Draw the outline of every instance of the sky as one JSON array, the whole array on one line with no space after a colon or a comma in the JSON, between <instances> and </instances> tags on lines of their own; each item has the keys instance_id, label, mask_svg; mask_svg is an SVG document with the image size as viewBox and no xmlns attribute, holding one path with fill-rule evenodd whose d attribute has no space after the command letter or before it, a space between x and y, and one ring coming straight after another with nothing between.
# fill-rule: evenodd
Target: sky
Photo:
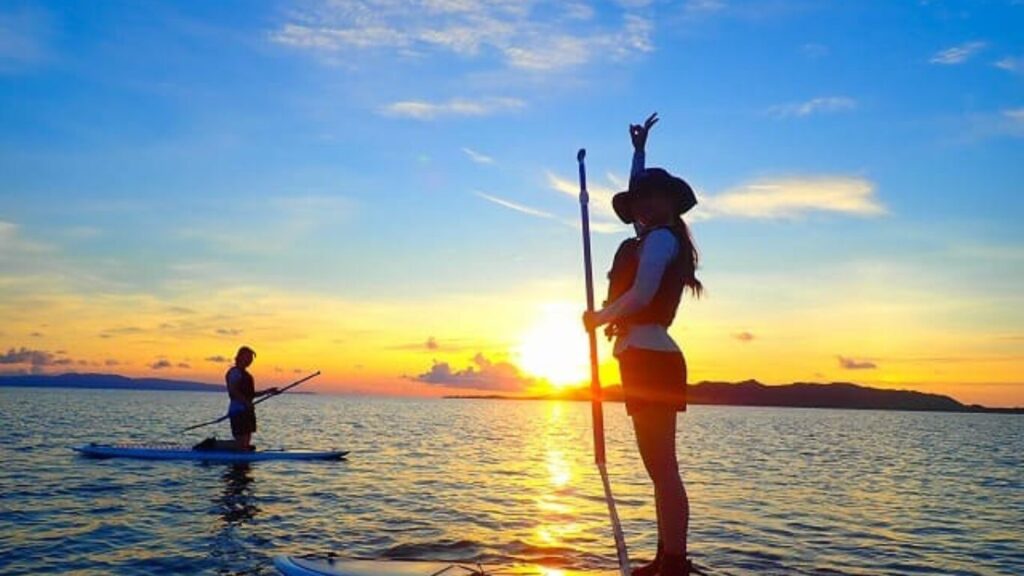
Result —
<instances>
[{"instance_id":1,"label":"sky","mask_svg":"<svg viewBox=\"0 0 1024 576\"><path fill-rule=\"evenodd\" d=\"M610 211L610 198L629 178L629 124L659 112L648 146L648 165L665 167L693 184L701 203L687 216L700 252L704 299L685 299L670 332L686 354L691 380L841 381L946 394L967 403L1024 407L1024 41L1024 1L975 2L675 1L394 0L226 2L12 2L0 3L0 373L100 372L219 382L238 345L255 347L257 383L280 384L321 369L313 391L364 394L535 393L588 381L586 340L579 319L584 303L576 150L586 148L599 302L614 249L631 232ZM619 382L609 344L601 342L602 382Z\"/></svg>"}]
</instances>

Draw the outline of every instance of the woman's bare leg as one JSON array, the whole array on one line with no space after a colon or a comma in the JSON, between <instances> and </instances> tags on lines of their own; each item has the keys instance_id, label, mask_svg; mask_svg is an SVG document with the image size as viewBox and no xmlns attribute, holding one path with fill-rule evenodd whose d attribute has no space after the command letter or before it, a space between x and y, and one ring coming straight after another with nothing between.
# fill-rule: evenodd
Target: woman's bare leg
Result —
<instances>
[{"instance_id":1,"label":"woman's bare leg","mask_svg":"<svg viewBox=\"0 0 1024 576\"><path fill-rule=\"evenodd\" d=\"M671 409L649 408L638 411L633 416L634 427L640 452L646 468L655 486L655 495L660 539L667 555L687 557L687 534L689 515L688 499L679 472L675 449L676 425L676 411Z\"/></svg>"}]
</instances>

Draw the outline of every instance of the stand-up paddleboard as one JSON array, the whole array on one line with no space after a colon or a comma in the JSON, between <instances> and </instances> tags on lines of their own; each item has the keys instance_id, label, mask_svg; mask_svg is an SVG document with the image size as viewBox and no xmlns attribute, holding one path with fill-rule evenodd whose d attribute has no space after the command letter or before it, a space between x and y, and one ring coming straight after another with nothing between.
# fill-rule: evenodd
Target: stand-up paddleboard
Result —
<instances>
[{"instance_id":1,"label":"stand-up paddleboard","mask_svg":"<svg viewBox=\"0 0 1024 576\"><path fill-rule=\"evenodd\" d=\"M86 456L98 458L126 458L156 460L189 460L213 462L248 462L278 460L342 460L349 452L347 451L269 450L247 452L234 450L199 450L187 445L163 444L142 445L138 444L115 444L111 445L91 443L73 448L78 452Z\"/></svg>"},{"instance_id":2,"label":"stand-up paddleboard","mask_svg":"<svg viewBox=\"0 0 1024 576\"><path fill-rule=\"evenodd\" d=\"M390 560L367 560L343 558L332 558L314 559L286 556L279 556L274 559L274 566L286 576L613 576L618 572L612 571L580 571L531 565L484 565L466 563Z\"/></svg>"}]
</instances>

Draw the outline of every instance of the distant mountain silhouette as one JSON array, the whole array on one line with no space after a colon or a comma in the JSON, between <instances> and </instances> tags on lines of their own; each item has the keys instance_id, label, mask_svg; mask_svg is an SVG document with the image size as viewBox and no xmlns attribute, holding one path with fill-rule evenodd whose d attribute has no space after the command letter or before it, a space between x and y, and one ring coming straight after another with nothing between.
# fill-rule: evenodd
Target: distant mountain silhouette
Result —
<instances>
[{"instance_id":1,"label":"distant mountain silhouette","mask_svg":"<svg viewBox=\"0 0 1024 576\"><path fill-rule=\"evenodd\" d=\"M965 405L948 396L907 390L897 390L873 388L846 382L824 383L810 383L800 382L784 385L765 385L753 379L736 383L703 381L688 386L688 403L696 405L716 405L782 407L861 409L960 412L987 412L1024 413L1024 408L988 408L977 405ZM591 398L589 387L580 387L540 396L521 397L521 399L587 401ZM621 385L603 388L604 401L621 402L623 398ZM514 399L514 397L490 395L482 396L457 395L447 398L485 398Z\"/></svg>"},{"instance_id":2,"label":"distant mountain silhouette","mask_svg":"<svg viewBox=\"0 0 1024 576\"><path fill-rule=\"evenodd\" d=\"M0 386L36 387L41 388L111 389L134 390L225 392L225 386L197 382L152 378L130 378L118 375L86 373L68 373L60 375L18 375L0 376Z\"/></svg>"}]
</instances>

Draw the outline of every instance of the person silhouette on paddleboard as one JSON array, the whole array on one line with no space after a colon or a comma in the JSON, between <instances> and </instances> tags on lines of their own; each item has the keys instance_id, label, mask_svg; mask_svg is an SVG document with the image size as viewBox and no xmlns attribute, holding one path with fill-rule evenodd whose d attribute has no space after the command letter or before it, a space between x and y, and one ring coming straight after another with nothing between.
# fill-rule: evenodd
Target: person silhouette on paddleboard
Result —
<instances>
[{"instance_id":1,"label":"person silhouette on paddleboard","mask_svg":"<svg viewBox=\"0 0 1024 576\"><path fill-rule=\"evenodd\" d=\"M230 419L232 434L235 440L237 449L245 451L255 450L250 440L257 429L254 401L256 397L277 394L279 389L274 387L261 391L256 391L254 377L246 370L254 361L256 354L249 346L241 346L238 351L235 358L235 365L229 369L225 375L225 379L230 400L228 414Z\"/></svg>"},{"instance_id":2,"label":"person silhouette on paddleboard","mask_svg":"<svg viewBox=\"0 0 1024 576\"><path fill-rule=\"evenodd\" d=\"M622 222L634 225L638 235L623 242L616 253L609 276L609 296L601 310L584 313L583 322L589 331L608 324L607 334L615 339L614 354L618 360L627 413L631 416L641 458L654 485L659 539L656 556L651 563L633 569L633 576L683 576L695 569L687 559L688 500L676 456L676 413L686 409L687 365L681 350L668 333L685 289L689 289L695 298L701 295L703 286L696 276L698 254L682 215L697 203L693 190L685 181L660 168L644 168L646 140L650 130L659 119L654 113L641 125L629 125L634 151L633 168L628 189L613 196L613 208Z\"/></svg>"}]
</instances>

